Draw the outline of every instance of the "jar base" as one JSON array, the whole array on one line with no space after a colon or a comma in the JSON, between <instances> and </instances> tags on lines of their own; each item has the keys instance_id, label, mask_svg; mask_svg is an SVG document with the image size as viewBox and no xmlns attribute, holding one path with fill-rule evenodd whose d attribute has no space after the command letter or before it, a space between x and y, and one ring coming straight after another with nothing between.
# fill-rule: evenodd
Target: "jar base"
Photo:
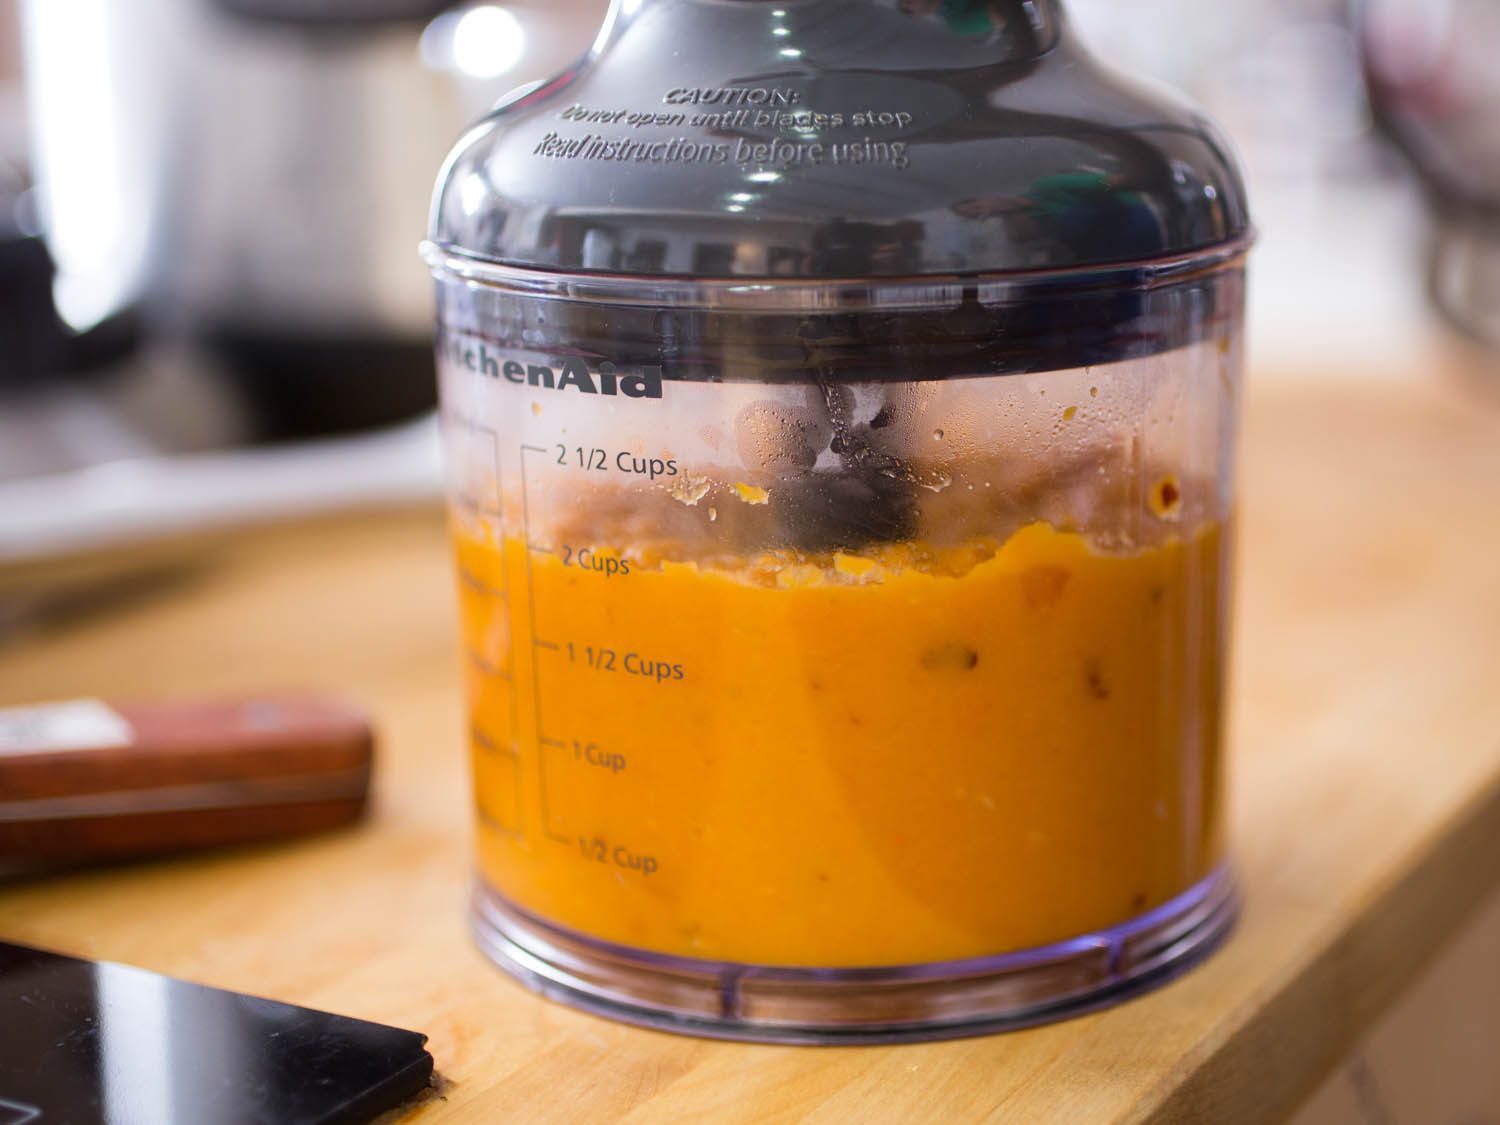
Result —
<instances>
[{"instance_id":1,"label":"jar base","mask_svg":"<svg viewBox=\"0 0 1500 1125\"><path fill-rule=\"evenodd\" d=\"M1238 897L1228 867L1222 867L1169 902L1118 926L1058 943L988 957L924 964L843 969L756 966L657 954L587 937L532 916L481 884L474 894L470 922L479 947L503 969L536 992L589 1012L656 1029L713 1038L799 1044L895 1043L971 1036L1035 1025L1105 1007L1172 979L1210 953L1229 934L1238 913Z\"/></svg>"}]
</instances>

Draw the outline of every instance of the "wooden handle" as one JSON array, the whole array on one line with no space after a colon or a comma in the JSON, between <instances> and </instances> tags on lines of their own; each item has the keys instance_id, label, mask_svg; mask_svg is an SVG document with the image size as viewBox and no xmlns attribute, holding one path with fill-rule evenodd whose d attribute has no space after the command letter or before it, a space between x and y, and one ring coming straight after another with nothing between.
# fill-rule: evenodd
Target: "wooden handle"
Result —
<instances>
[{"instance_id":1,"label":"wooden handle","mask_svg":"<svg viewBox=\"0 0 1500 1125\"><path fill-rule=\"evenodd\" d=\"M0 710L0 868L15 869L134 857L302 834L349 823L362 816L368 796L373 740L367 717L344 703L315 696L290 694L227 702L113 704L88 699Z\"/></svg>"}]
</instances>

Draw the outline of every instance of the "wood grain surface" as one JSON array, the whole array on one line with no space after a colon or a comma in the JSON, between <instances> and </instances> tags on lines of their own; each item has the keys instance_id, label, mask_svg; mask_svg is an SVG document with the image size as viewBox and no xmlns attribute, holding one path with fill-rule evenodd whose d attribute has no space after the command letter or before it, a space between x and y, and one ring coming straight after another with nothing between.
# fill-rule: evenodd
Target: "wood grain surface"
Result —
<instances>
[{"instance_id":1,"label":"wood grain surface","mask_svg":"<svg viewBox=\"0 0 1500 1125\"><path fill-rule=\"evenodd\" d=\"M910 1047L814 1049L712 1043L622 1027L533 997L482 961L463 929L470 837L452 592L439 514L423 511L248 532L232 554L177 585L8 639L0 648L0 704L84 694L137 698L320 687L354 695L375 714L382 742L372 817L358 828L305 842L0 885L0 937L130 963L208 983L419 1029L430 1034L442 1085L409 1113L418 1122L736 1120L1022 1121L1263 1120L1291 1111L1500 879L1500 398L1431 375L1408 379L1268 383L1251 394L1244 437L1232 767L1235 848L1248 906L1235 936L1208 963L1162 990L1105 1012L1011 1035Z\"/></svg>"}]
</instances>

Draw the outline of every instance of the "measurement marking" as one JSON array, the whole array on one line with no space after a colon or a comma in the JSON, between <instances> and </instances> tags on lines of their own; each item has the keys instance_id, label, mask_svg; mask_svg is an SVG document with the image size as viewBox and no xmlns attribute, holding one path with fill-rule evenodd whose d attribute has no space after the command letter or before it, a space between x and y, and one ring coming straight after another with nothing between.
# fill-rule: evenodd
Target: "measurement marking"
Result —
<instances>
[{"instance_id":1,"label":"measurement marking","mask_svg":"<svg viewBox=\"0 0 1500 1125\"><path fill-rule=\"evenodd\" d=\"M496 540L503 543L503 482L500 433L495 429L481 424L473 418L459 417L458 421L466 432L465 456L461 462L470 478L458 490L453 504L462 512L478 519L481 524L493 524L497 532ZM503 585L499 593L503 598L508 592L506 573L502 571ZM482 462L490 477L471 471Z\"/></svg>"},{"instance_id":2,"label":"measurement marking","mask_svg":"<svg viewBox=\"0 0 1500 1125\"><path fill-rule=\"evenodd\" d=\"M466 492L459 492L453 497L453 505L466 515L480 519L493 519L498 523L501 517L498 507L490 504Z\"/></svg>"},{"instance_id":3,"label":"measurement marking","mask_svg":"<svg viewBox=\"0 0 1500 1125\"><path fill-rule=\"evenodd\" d=\"M496 433L492 451L494 460L497 538L501 562L501 589L498 596L504 606L508 655L508 669L496 669L496 675L509 685L509 694L512 739L519 739L520 726L518 692L512 676L517 665L515 631L510 618L509 596L512 582L509 552L505 547L505 525L500 444ZM526 823L523 766L518 746L514 741L509 748L514 761L514 781L513 804L517 829L515 838L524 840Z\"/></svg>"},{"instance_id":4,"label":"measurement marking","mask_svg":"<svg viewBox=\"0 0 1500 1125\"><path fill-rule=\"evenodd\" d=\"M545 737L539 737L539 741L544 744L552 747L565 748L566 744L564 741Z\"/></svg>"},{"instance_id":5,"label":"measurement marking","mask_svg":"<svg viewBox=\"0 0 1500 1125\"><path fill-rule=\"evenodd\" d=\"M505 618L508 656L506 668L471 648L466 649L467 661L480 675L506 683L509 687L511 730L514 739L519 736L519 703L513 674L517 665L515 631L510 625L509 600L511 573L509 553L506 549L501 435L495 428L481 424L475 417L447 409L441 413L443 424L457 428L463 454L457 465L464 479L455 482L453 508L468 522L479 527L486 546L497 548L500 558L500 586L461 564L457 569L461 589L500 605L499 615ZM471 743L482 753L507 756L512 762L514 827L505 824L488 812L475 795L480 823L520 840L526 839L523 763L518 741L502 745L475 724L470 726Z\"/></svg>"},{"instance_id":6,"label":"measurement marking","mask_svg":"<svg viewBox=\"0 0 1500 1125\"><path fill-rule=\"evenodd\" d=\"M509 682L513 679L510 671L493 664L477 653L471 651L467 654L471 665L482 675Z\"/></svg>"},{"instance_id":7,"label":"measurement marking","mask_svg":"<svg viewBox=\"0 0 1500 1125\"><path fill-rule=\"evenodd\" d=\"M550 555L554 553L551 548L534 544L528 543L527 546L528 551Z\"/></svg>"},{"instance_id":8,"label":"measurement marking","mask_svg":"<svg viewBox=\"0 0 1500 1125\"><path fill-rule=\"evenodd\" d=\"M502 744L496 740L476 725L471 725L470 735L475 744L485 751L492 753L499 753L515 759L519 759L519 752L513 744Z\"/></svg>"},{"instance_id":9,"label":"measurement marking","mask_svg":"<svg viewBox=\"0 0 1500 1125\"><path fill-rule=\"evenodd\" d=\"M475 807L477 816L482 825L492 830L515 839L524 838L521 829L511 827L492 814L485 806L482 801L476 800Z\"/></svg>"},{"instance_id":10,"label":"measurement marking","mask_svg":"<svg viewBox=\"0 0 1500 1125\"><path fill-rule=\"evenodd\" d=\"M540 638L533 638L533 644L539 647L555 651L560 649L560 646L556 643L539 639Z\"/></svg>"},{"instance_id":11,"label":"measurement marking","mask_svg":"<svg viewBox=\"0 0 1500 1125\"><path fill-rule=\"evenodd\" d=\"M535 647L555 648L559 646L538 640L532 549L524 553L526 572L528 610L531 636L534 648L532 681L534 714L534 732L538 741L538 793L541 810L541 825L543 834L554 841L572 847L572 839L554 831L551 826L545 760L539 748L542 743L542 715L539 667L535 657ZM531 527L529 517L529 495L526 452L548 454L547 448L522 444L520 463L524 542L531 545Z\"/></svg>"},{"instance_id":12,"label":"measurement marking","mask_svg":"<svg viewBox=\"0 0 1500 1125\"><path fill-rule=\"evenodd\" d=\"M493 541L500 549L500 585L498 589L483 577L461 568L461 580L474 593L499 603L504 616L509 617L510 570L508 554L504 549L505 531L501 443L499 431L468 418L470 465L477 465L483 460L491 477L481 483L485 486L483 496L472 496L466 489L460 493L460 501L482 525L493 525ZM499 825L516 839L525 839L525 813L523 769L518 744L499 745L484 732L475 728L476 743L486 752L506 755L514 762L512 804L515 828ZM511 731L514 738L519 730L519 705L512 674L516 664L514 630L507 621L508 668L498 667L477 653L469 652L473 665L481 674L509 684Z\"/></svg>"},{"instance_id":13,"label":"measurement marking","mask_svg":"<svg viewBox=\"0 0 1500 1125\"><path fill-rule=\"evenodd\" d=\"M474 447L478 445L477 435L483 435L485 459L488 463L487 467L492 473L491 481L485 481L486 486L492 484L493 488L487 488L483 502L475 505L480 512L498 517L501 513L501 504L500 437L498 431L491 427L471 421L469 427L471 438L471 456L475 452Z\"/></svg>"},{"instance_id":14,"label":"measurement marking","mask_svg":"<svg viewBox=\"0 0 1500 1125\"><path fill-rule=\"evenodd\" d=\"M461 566L458 571L460 583L471 591L484 597L492 597L501 601L506 601L506 591L504 586L497 588L467 568Z\"/></svg>"}]
</instances>

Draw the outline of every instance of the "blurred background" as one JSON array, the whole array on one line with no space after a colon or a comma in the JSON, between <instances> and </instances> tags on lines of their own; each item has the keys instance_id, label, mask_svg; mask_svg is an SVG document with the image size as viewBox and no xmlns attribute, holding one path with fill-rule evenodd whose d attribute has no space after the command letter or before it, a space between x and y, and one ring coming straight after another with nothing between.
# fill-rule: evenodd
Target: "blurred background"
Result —
<instances>
[{"instance_id":1,"label":"blurred background","mask_svg":"<svg viewBox=\"0 0 1500 1125\"><path fill-rule=\"evenodd\" d=\"M606 0L529 0L455 5L437 0L0 0L0 575L0 625L58 597L60 588L160 561L152 552L271 515L436 498L440 489L433 407L428 276L416 257L430 189L444 152L466 126L509 88L553 73L588 47ZM1075 23L1112 62L1186 91L1217 117L1237 143L1248 169L1260 242L1251 264L1250 356L1253 379L1355 371L1372 378L1419 376L1445 348L1462 348L1487 370L1500 363L1500 210L1500 0L1134 0L1071 0Z\"/></svg>"}]
</instances>

